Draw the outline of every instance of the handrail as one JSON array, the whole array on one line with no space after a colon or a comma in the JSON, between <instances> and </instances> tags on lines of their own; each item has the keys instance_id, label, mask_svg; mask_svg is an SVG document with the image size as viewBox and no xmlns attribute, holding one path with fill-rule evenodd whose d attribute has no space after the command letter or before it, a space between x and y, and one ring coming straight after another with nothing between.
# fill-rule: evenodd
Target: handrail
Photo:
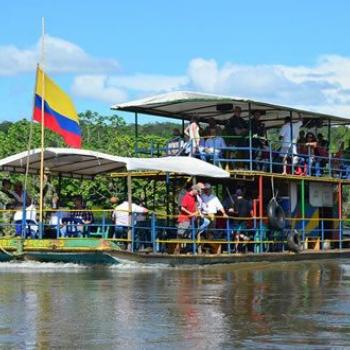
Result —
<instances>
[{"instance_id":1,"label":"handrail","mask_svg":"<svg viewBox=\"0 0 350 350\"><path fill-rule=\"evenodd\" d=\"M300 175L300 173L296 172L297 165L302 166L306 165L306 175L318 177L327 174L331 177L338 178L346 178L350 179L350 160L345 158L334 156L329 150L327 156L313 154L312 147L307 145L307 154L299 152L293 154L293 149L298 147L298 143L284 143L280 141L270 141L268 145L264 148L260 147L249 147L249 145L235 145L218 148L214 147L210 153L204 152L203 148L195 152L191 143L186 144L187 149L186 154L195 156L212 163L223 167L227 164L234 166L237 164L242 164L251 170L262 170L267 173L282 173L281 169L275 169L283 166L285 161L283 159L287 156L286 165L290 173ZM170 153L166 143L156 142L152 141L150 148L142 147L143 153L148 153L151 157L158 156L176 155L183 149L182 145L177 151L173 146ZM225 137L225 139L242 140L249 140L248 137ZM290 145L287 155L281 151L282 145ZM253 140L266 141L265 138L253 137ZM237 153L239 157L233 158L232 153ZM136 146L135 155L139 153ZM259 158L255 157L259 154Z\"/></svg>"}]
</instances>

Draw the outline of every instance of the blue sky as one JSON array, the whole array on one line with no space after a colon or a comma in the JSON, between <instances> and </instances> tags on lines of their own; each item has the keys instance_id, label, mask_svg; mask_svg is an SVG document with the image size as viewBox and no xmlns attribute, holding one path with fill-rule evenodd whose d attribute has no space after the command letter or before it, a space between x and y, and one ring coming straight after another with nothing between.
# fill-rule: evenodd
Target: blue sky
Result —
<instances>
[{"instance_id":1,"label":"blue sky","mask_svg":"<svg viewBox=\"0 0 350 350\"><path fill-rule=\"evenodd\" d=\"M79 112L89 109L110 115L109 105L132 99L175 90L191 90L246 97L348 116L350 112L350 48L348 41L350 30L348 19L350 1L279 0L232 1L160 1L156 0L122 1L103 0L95 1L14 0L2 3L0 15L0 90L2 105L0 112L0 121L31 117L35 66L38 56L42 16L46 18L47 47L47 71L72 97Z\"/></svg>"}]
</instances>

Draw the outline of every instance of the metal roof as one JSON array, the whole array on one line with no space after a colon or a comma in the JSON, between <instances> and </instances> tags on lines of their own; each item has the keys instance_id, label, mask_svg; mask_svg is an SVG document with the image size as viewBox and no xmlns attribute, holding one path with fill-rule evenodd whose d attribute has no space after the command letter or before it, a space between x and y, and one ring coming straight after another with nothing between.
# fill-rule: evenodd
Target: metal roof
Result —
<instances>
[{"instance_id":1,"label":"metal roof","mask_svg":"<svg viewBox=\"0 0 350 350\"><path fill-rule=\"evenodd\" d=\"M286 116L291 116L296 119L300 113L303 118L316 119L320 120L325 126L329 121L333 124L350 124L350 117L348 118L325 114L279 105L242 98L184 91L177 91L120 104L113 105L111 108L117 110L135 112L179 119L190 120L192 116L197 116L201 122L207 122L211 119L215 119L218 123L223 124L232 116L234 107L239 106L242 110L242 117L248 117L249 111L258 110L264 112L260 119L267 128L278 127L282 125Z\"/></svg>"},{"instance_id":2,"label":"metal roof","mask_svg":"<svg viewBox=\"0 0 350 350\"><path fill-rule=\"evenodd\" d=\"M151 171L167 172L183 174L194 176L200 176L224 178L230 176L229 173L218 167L198 159L190 157L174 157L152 158L136 158L120 157L94 151L68 148L46 148L44 151L44 161L45 167L49 169L51 174L80 178L92 178L97 175L108 174L123 171ZM0 171L5 171L22 173L26 172L27 159L29 158L29 173L38 174L40 170L40 157L41 151L39 148L13 155L0 160Z\"/></svg>"}]
</instances>

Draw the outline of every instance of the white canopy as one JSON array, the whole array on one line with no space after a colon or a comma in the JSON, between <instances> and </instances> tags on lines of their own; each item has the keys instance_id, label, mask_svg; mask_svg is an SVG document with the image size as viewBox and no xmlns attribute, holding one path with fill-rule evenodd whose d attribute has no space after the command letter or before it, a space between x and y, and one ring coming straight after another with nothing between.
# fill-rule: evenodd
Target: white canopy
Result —
<instances>
[{"instance_id":1,"label":"white canopy","mask_svg":"<svg viewBox=\"0 0 350 350\"><path fill-rule=\"evenodd\" d=\"M46 148L44 151L44 159L45 167L49 169L52 174L60 174L63 176L92 178L97 175L102 174L124 171L153 171L177 173L195 176L201 176L222 178L229 177L229 173L218 167L195 158L187 157L142 158L134 158L120 157L94 151L68 148ZM25 151L0 160L0 171L4 171L25 173L28 156L29 158L29 173L39 173L40 169L40 149L34 149L29 151Z\"/></svg>"},{"instance_id":2,"label":"white canopy","mask_svg":"<svg viewBox=\"0 0 350 350\"><path fill-rule=\"evenodd\" d=\"M188 120L195 115L203 122L207 122L211 119L215 119L218 123L223 123L231 117L235 106L241 107L242 111L242 117L248 117L250 111L259 110L264 113L261 118L266 127L277 127L282 125L285 117L292 115L293 118L297 118L299 113L305 118L316 119L320 120L323 124L327 125L330 120L333 123L346 124L350 124L350 117L346 118L337 116L324 114L300 109L251 100L238 97L223 96L201 93L182 91L177 91L120 104L114 105L110 108L118 110L134 112Z\"/></svg>"}]
</instances>

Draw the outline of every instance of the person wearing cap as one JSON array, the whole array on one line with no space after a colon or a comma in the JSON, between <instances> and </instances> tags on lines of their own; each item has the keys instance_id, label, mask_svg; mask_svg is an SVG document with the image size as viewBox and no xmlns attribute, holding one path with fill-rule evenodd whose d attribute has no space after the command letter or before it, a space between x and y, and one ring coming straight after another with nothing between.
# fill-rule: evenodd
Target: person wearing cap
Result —
<instances>
[{"instance_id":1,"label":"person wearing cap","mask_svg":"<svg viewBox=\"0 0 350 350\"><path fill-rule=\"evenodd\" d=\"M222 204L216 195L212 193L212 188L210 183L205 183L204 186L203 192L200 197L202 201L201 212L206 220L202 224L199 228L199 233L205 231L208 227L215 219L215 215L221 213L224 218L228 217L224 208Z\"/></svg>"},{"instance_id":2,"label":"person wearing cap","mask_svg":"<svg viewBox=\"0 0 350 350\"><path fill-rule=\"evenodd\" d=\"M197 196L201 193L201 186L198 184L192 185L191 189L188 191L182 199L180 211L178 218L178 225L177 234L178 238L183 238L191 225L191 220L199 215L197 200Z\"/></svg>"}]
</instances>

